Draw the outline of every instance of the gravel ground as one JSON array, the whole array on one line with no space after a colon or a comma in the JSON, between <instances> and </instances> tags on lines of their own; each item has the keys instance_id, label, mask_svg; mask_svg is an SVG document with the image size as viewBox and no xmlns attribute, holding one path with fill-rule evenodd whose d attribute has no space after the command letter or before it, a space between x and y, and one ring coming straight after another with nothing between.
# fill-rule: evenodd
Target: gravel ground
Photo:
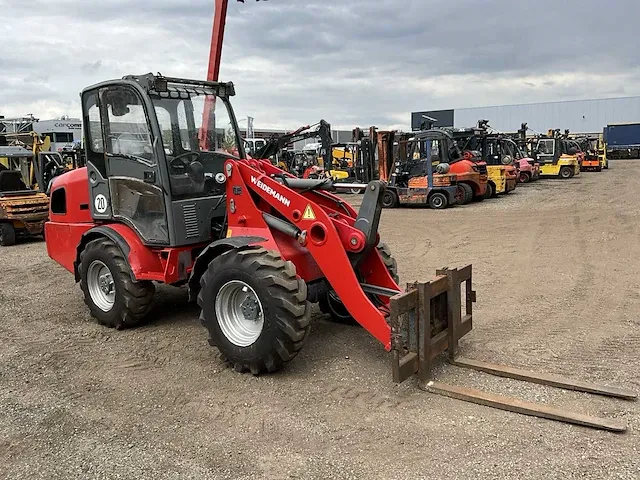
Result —
<instances>
[{"instance_id":1,"label":"gravel ground","mask_svg":"<svg viewBox=\"0 0 640 480\"><path fill-rule=\"evenodd\" d=\"M90 318L71 275L47 258L44 243L33 241L0 251L0 478L244 479L263 478L381 479L554 478L640 478L640 404L526 384L439 364L435 379L626 421L630 427L626 434L613 434L495 410L421 392L411 380L399 386L392 383L388 354L361 328L331 324L317 312L314 317L312 332L301 354L281 373L259 377L238 374L225 367L211 347L184 290L162 287L147 326L118 333L100 326ZM402 281L427 280L438 267L472 264L478 299L473 330L460 344L464 356L623 386L639 391L640 309L640 198L633 178L640 175L639 162L612 162L609 172L586 173L568 181L546 180L522 186L506 197L444 211L409 209L384 211L380 232L397 257Z\"/></svg>"}]
</instances>

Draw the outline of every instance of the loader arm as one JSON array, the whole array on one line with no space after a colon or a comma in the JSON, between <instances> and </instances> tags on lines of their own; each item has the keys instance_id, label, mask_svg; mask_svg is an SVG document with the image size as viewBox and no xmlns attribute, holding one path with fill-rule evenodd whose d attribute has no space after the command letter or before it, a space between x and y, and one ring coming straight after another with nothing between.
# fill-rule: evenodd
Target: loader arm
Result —
<instances>
[{"instance_id":1,"label":"loader arm","mask_svg":"<svg viewBox=\"0 0 640 480\"><path fill-rule=\"evenodd\" d=\"M378 243L377 226L380 210L365 208L366 214L359 216L339 198L324 190L317 190L287 186L282 183L282 178L292 178L266 160L239 161L229 159L225 165L229 211L228 225L231 235L257 233L258 229L268 229L270 239L266 246L272 248L276 245L285 259L298 254L300 249L318 268L301 266L298 273L306 282L325 279L338 296L352 317L382 343L388 351L391 347L391 330L387 320L389 297L400 291L373 245ZM362 284L379 289L378 294L365 293ZM369 187L384 188L379 182L372 182ZM368 230L360 225L374 225L376 230ZM316 185L323 186L321 179Z\"/></svg>"}]
</instances>

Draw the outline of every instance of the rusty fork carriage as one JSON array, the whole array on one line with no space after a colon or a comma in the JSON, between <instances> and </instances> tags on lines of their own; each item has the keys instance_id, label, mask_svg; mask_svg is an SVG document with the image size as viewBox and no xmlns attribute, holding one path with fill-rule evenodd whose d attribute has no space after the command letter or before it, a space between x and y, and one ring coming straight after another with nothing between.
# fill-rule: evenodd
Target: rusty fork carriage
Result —
<instances>
[{"instance_id":1,"label":"rusty fork carriage","mask_svg":"<svg viewBox=\"0 0 640 480\"><path fill-rule=\"evenodd\" d=\"M476 300L476 294L472 286L472 265L459 269L441 269L436 272L436 277L433 281L408 284L407 291L391 298L392 358L393 381L400 383L417 373L420 388L430 392L469 402L518 413L615 432L626 432L626 425L618 421L567 411L560 408L524 401L471 388L444 384L431 379L432 362L440 354L446 351L450 363L456 366L475 370L498 376L565 389L573 390L634 401L637 397L633 391L615 387L609 387L549 374L537 373L517 368L463 358L457 355L459 340L471 331L473 323L473 304ZM464 314L462 310L462 289L464 283Z\"/></svg>"}]
</instances>

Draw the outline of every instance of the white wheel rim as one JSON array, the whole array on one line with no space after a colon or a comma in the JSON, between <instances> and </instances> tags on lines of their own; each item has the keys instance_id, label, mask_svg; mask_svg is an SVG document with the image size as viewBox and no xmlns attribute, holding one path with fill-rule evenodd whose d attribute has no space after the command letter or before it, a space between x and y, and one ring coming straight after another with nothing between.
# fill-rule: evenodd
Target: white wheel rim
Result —
<instances>
[{"instance_id":1,"label":"white wheel rim","mask_svg":"<svg viewBox=\"0 0 640 480\"><path fill-rule=\"evenodd\" d=\"M115 285L112 274L107 266L101 260L94 260L90 265L87 271L87 283L89 292L91 299L96 306L104 312L108 312L112 309L115 302Z\"/></svg>"},{"instance_id":2,"label":"white wheel rim","mask_svg":"<svg viewBox=\"0 0 640 480\"><path fill-rule=\"evenodd\" d=\"M434 197L433 201L434 207L438 208L442 206L443 205L443 201L441 197L437 195L437 196Z\"/></svg>"},{"instance_id":3,"label":"white wheel rim","mask_svg":"<svg viewBox=\"0 0 640 480\"><path fill-rule=\"evenodd\" d=\"M230 342L239 347L247 347L253 344L260 337L264 324L264 312L260 300L252 287L244 282L237 280L227 282L221 287L216 296L215 305L216 315L221 331Z\"/></svg>"}]
</instances>

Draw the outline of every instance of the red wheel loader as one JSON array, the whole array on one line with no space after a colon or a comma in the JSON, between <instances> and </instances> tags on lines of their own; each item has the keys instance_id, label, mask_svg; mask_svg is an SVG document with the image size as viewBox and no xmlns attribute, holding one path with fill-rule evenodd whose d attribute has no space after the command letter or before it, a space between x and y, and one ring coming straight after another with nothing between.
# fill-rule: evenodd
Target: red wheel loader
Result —
<instances>
[{"instance_id":1,"label":"red wheel loader","mask_svg":"<svg viewBox=\"0 0 640 480\"><path fill-rule=\"evenodd\" d=\"M103 324L117 328L133 326L142 320L152 304L155 281L173 285L186 284L202 309L201 319L211 340L238 370L274 371L293 358L301 348L309 330L309 304L329 298L334 310L340 307L390 350L392 332L387 321L389 298L401 291L394 280L393 263L377 232L385 187L380 181L368 184L359 213L329 191L335 189L332 179L300 180L264 160L246 160L234 113L228 98L235 94L233 84L161 77L149 74L105 82L85 89L81 95L87 144L87 167L62 175L52 183L50 221L46 225L48 254L76 276L92 315ZM207 101L212 103L210 115L203 115ZM203 118L212 120L203 130ZM203 143L202 130L209 132Z\"/></svg>"}]
</instances>

